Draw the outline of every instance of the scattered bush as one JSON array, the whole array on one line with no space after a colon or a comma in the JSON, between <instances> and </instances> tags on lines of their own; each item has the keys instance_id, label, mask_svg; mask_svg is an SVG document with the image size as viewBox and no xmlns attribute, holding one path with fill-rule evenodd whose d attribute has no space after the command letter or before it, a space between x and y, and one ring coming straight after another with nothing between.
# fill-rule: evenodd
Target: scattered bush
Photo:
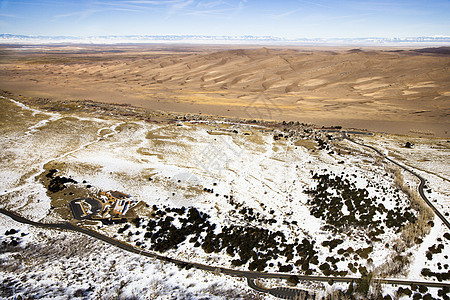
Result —
<instances>
[{"instance_id":1,"label":"scattered bush","mask_svg":"<svg viewBox=\"0 0 450 300\"><path fill-rule=\"evenodd\" d=\"M12 235L18 233L18 231L14 229L9 229L11 230L7 230L5 233L5 235Z\"/></svg>"},{"instance_id":2,"label":"scattered bush","mask_svg":"<svg viewBox=\"0 0 450 300\"><path fill-rule=\"evenodd\" d=\"M370 198L367 190L363 189L357 188L353 182L343 176L336 176L332 174L319 174L315 173L312 178L318 181L315 188L304 191L312 197L307 201L310 206L310 211L312 215L323 220L328 224L327 229L335 230L339 231L350 227L365 231L369 228L373 229L368 233L372 240L377 240L377 236L385 232L381 229L382 221L373 217L377 214L387 214L384 218L386 227L395 229L398 233L405 223L415 223L417 219L408 207L403 206L399 203L394 209L387 210L382 203L377 205L376 197ZM348 214L342 213L345 205Z\"/></svg>"},{"instance_id":3,"label":"scattered bush","mask_svg":"<svg viewBox=\"0 0 450 300\"><path fill-rule=\"evenodd\" d=\"M150 242L149 249L154 251L163 252L176 248L183 242L193 243L195 247L200 247L206 253L215 253L224 252L234 258L231 262L233 266L240 266L248 264L250 270L264 271L267 266L268 261L276 259L281 256L286 258L286 262L293 260L294 256L298 258L294 265L300 266L305 273L312 273L309 268L309 264L318 264L317 252L314 248L314 243L305 238L300 242L289 244L283 232L279 231L274 232L261 227L255 227L234 225L217 228L216 224L211 224L209 215L200 211L193 207L172 208L168 207L160 209L154 204L153 209L153 219L148 220L146 225L142 219L137 218L132 221L137 227L145 228L144 238ZM290 272L294 267L290 264L283 265L279 264L279 272ZM259 218L252 208L245 208L243 212L246 216L253 216ZM118 234L124 234L131 224L127 224L118 230ZM131 230L126 234L132 234Z\"/></svg>"},{"instance_id":4,"label":"scattered bush","mask_svg":"<svg viewBox=\"0 0 450 300\"><path fill-rule=\"evenodd\" d=\"M293 275L291 276L287 279L287 282L292 285L297 285L300 281L298 277L298 276Z\"/></svg>"},{"instance_id":5,"label":"scattered bush","mask_svg":"<svg viewBox=\"0 0 450 300\"><path fill-rule=\"evenodd\" d=\"M406 296L411 297L412 293L412 292L409 288L405 288L399 287L397 291L397 297L399 297L399 298L403 296Z\"/></svg>"}]
</instances>

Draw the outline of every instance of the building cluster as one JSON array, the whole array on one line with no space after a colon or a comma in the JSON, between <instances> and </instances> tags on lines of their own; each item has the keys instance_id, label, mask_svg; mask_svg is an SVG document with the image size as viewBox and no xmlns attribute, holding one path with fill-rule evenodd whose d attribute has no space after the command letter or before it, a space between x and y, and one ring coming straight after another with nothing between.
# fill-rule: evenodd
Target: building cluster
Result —
<instances>
[{"instance_id":1,"label":"building cluster","mask_svg":"<svg viewBox=\"0 0 450 300\"><path fill-rule=\"evenodd\" d=\"M136 201L132 199L130 195L117 191L110 191L106 192L101 192L100 200L101 200L103 204L103 208L101 214L101 218L120 218L124 216L130 208L136 204Z\"/></svg>"}]
</instances>

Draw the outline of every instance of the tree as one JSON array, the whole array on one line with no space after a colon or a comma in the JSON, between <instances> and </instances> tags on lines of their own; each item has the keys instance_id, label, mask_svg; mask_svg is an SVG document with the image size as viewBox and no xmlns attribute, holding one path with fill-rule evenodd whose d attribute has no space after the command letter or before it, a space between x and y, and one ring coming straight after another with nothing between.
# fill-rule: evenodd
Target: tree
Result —
<instances>
[{"instance_id":1,"label":"tree","mask_svg":"<svg viewBox=\"0 0 450 300\"><path fill-rule=\"evenodd\" d=\"M362 295L365 296L367 296L371 283L373 275L372 271L368 273L363 273L361 277L357 282L357 284L356 291Z\"/></svg>"},{"instance_id":2,"label":"tree","mask_svg":"<svg viewBox=\"0 0 450 300\"><path fill-rule=\"evenodd\" d=\"M354 284L353 279L349 285L348 290L347 288L346 295L348 296L352 296L353 294L354 288L353 286Z\"/></svg>"},{"instance_id":3,"label":"tree","mask_svg":"<svg viewBox=\"0 0 450 300\"><path fill-rule=\"evenodd\" d=\"M287 279L287 281L288 283L295 286L299 283L299 279L298 276L294 275L293 275L291 276Z\"/></svg>"}]
</instances>

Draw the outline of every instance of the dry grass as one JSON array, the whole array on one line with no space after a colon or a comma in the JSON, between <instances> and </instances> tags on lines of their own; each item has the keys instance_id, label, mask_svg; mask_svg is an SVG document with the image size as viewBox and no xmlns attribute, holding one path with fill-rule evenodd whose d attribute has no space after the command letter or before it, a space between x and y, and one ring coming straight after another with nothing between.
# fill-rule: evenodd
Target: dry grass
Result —
<instances>
[{"instance_id":1,"label":"dry grass","mask_svg":"<svg viewBox=\"0 0 450 300\"><path fill-rule=\"evenodd\" d=\"M434 214L430 207L426 204L420 196L417 191L411 189L405 182L401 172L399 168L396 168L394 172L394 181L396 186L404 192L407 196L410 202L411 207L418 212L417 216L418 220L413 224L410 223L405 226L402 231L402 238L408 247L410 247L415 244L415 240L424 236L429 233L430 228L429 221L433 220Z\"/></svg>"},{"instance_id":2,"label":"dry grass","mask_svg":"<svg viewBox=\"0 0 450 300\"><path fill-rule=\"evenodd\" d=\"M60 191L56 192L52 192L47 189L47 194L51 201L51 214L59 217L65 220L70 220L73 218L69 208L68 203L72 200L78 198L95 197L99 197L99 192L95 189L89 189L80 183L81 184L66 184L66 188ZM51 178L45 177L51 169L57 169L58 171L54 176L63 176L66 171L67 167L64 163L56 162L52 162L44 165L44 172L39 175L37 179L39 181L45 186L43 187L48 187ZM83 166L86 167L92 168L92 166Z\"/></svg>"},{"instance_id":3,"label":"dry grass","mask_svg":"<svg viewBox=\"0 0 450 300\"><path fill-rule=\"evenodd\" d=\"M317 143L315 141L308 139L300 139L294 142L295 147L296 146L300 146L305 148L309 150L313 150L317 149Z\"/></svg>"},{"instance_id":4,"label":"dry grass","mask_svg":"<svg viewBox=\"0 0 450 300\"><path fill-rule=\"evenodd\" d=\"M379 277L382 277L396 275L405 271L410 262L409 256L407 253L407 249L415 245L417 239L422 238L429 233L430 229L429 221L433 220L434 216L432 211L416 191L412 190L404 181L400 168L397 167L388 169L394 176L394 182L396 186L406 194L410 202L411 207L417 211L417 221L414 223L408 223L403 227L399 238L391 244L394 252L386 263L380 266L375 270L375 274Z\"/></svg>"}]
</instances>

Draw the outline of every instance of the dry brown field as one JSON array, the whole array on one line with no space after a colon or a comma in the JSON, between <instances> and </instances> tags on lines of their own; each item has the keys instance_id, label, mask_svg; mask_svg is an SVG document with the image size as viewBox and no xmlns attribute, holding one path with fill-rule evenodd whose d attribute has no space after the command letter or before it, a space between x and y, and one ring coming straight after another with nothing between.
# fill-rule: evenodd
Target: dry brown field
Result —
<instances>
[{"instance_id":1,"label":"dry brown field","mask_svg":"<svg viewBox=\"0 0 450 300\"><path fill-rule=\"evenodd\" d=\"M104 46L87 45L11 46L0 46L0 89L28 97L40 97L61 100L86 99L110 103L125 103L154 110L226 116L253 119L270 119L311 123L321 126L340 125L346 127L412 135L416 134L443 137L450 137L450 50L444 47L438 51L407 49L367 48L362 49L338 48L289 48L278 47L270 48L233 46L147 45L126 45Z\"/></svg>"}]
</instances>

